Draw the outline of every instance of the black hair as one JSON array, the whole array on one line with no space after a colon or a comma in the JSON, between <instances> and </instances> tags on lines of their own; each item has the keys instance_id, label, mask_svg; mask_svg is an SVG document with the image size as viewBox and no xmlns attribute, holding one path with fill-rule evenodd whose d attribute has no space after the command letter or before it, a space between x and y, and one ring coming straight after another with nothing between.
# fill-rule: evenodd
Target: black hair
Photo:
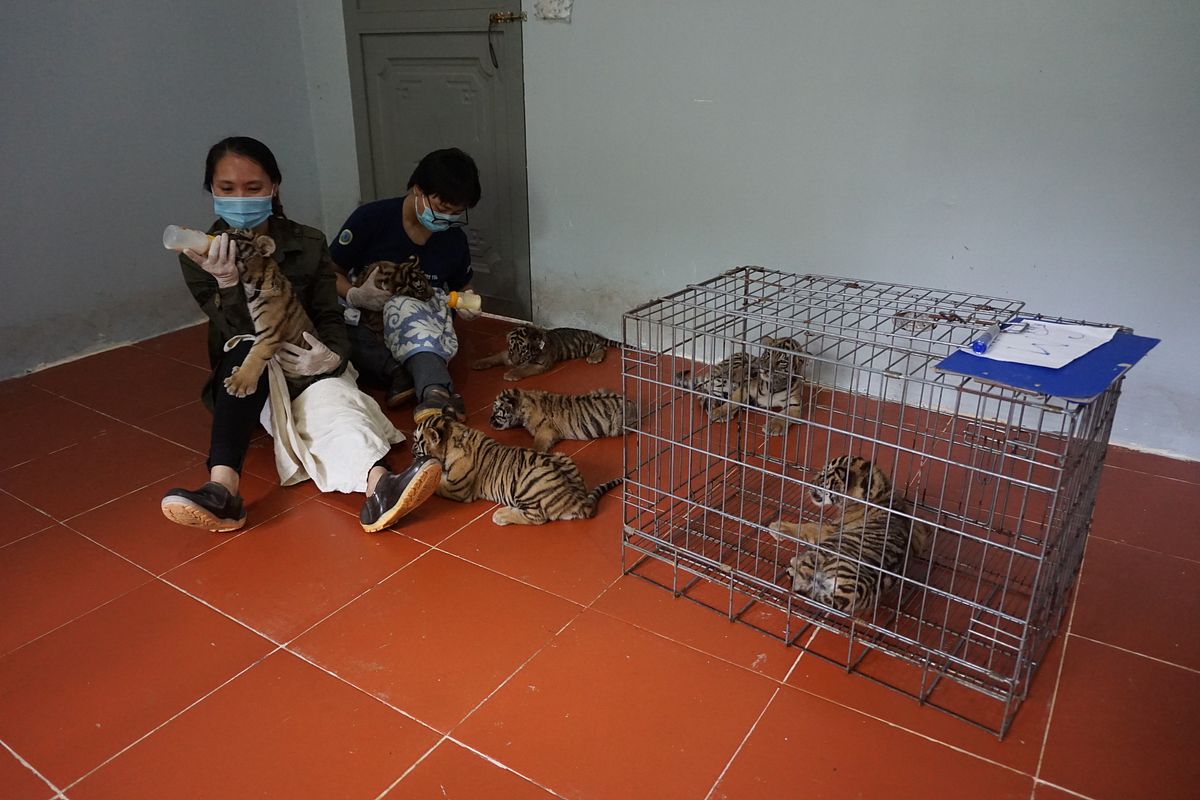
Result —
<instances>
[{"instance_id":1,"label":"black hair","mask_svg":"<svg viewBox=\"0 0 1200 800\"><path fill-rule=\"evenodd\" d=\"M233 136L224 139L212 146L207 154L203 187L211 193L213 176L216 165L225 155L232 154L246 158L258 164L277 187L282 183L282 175L277 162L272 152L265 144L251 137ZM277 190L273 198L273 214L280 217L285 217L281 201Z\"/></svg>"},{"instance_id":2,"label":"black hair","mask_svg":"<svg viewBox=\"0 0 1200 800\"><path fill-rule=\"evenodd\" d=\"M419 186L426 195L434 195L448 205L472 208L479 202L481 191L477 166L470 156L458 148L435 150L423 157L414 170L406 187Z\"/></svg>"}]
</instances>

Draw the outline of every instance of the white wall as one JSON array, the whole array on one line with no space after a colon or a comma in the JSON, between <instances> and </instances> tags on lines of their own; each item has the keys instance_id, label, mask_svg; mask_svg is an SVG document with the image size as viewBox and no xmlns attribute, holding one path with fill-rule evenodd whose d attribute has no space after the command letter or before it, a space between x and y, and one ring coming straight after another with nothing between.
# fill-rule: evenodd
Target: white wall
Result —
<instances>
[{"instance_id":1,"label":"white wall","mask_svg":"<svg viewBox=\"0 0 1200 800\"><path fill-rule=\"evenodd\" d=\"M1129 374L1111 440L1200 459L1200 280L1200 3L1157 0L1037 0L997 3L987 0L781 0L734 3L706 0L576 2L570 25L536 20L528 0L524 32L529 183L535 317L550 324L587 324L618 335L622 310L740 264L869 278L1025 299L1034 310L1126 325L1165 341Z\"/></svg>"},{"instance_id":2,"label":"white wall","mask_svg":"<svg viewBox=\"0 0 1200 800\"><path fill-rule=\"evenodd\" d=\"M203 226L213 219L211 199L201 188L206 150L225 135L251 135L272 147L284 173L282 197L289 216L320 225L322 212L296 0L202 0L75 2L60 0L43 3L6 3L0 11L0 108L4 108L0 146L0 216L4 285L0 319L0 379L49 363L171 330L201 317L183 283L175 258L161 248L161 229L169 223Z\"/></svg>"}]
</instances>

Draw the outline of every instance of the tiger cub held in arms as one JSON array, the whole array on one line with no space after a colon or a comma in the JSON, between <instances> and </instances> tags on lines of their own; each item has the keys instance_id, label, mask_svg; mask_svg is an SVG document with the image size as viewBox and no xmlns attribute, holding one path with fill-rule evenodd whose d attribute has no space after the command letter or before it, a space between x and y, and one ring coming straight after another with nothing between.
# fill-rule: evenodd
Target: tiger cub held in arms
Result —
<instances>
[{"instance_id":1,"label":"tiger cub held in arms","mask_svg":"<svg viewBox=\"0 0 1200 800\"><path fill-rule=\"evenodd\" d=\"M379 261L369 264L356 275L353 285L357 287L363 286L370 280L375 280L376 284L393 296L400 295L414 298L423 301L429 301L433 296L433 288L425 271L420 267L418 258L414 256L403 262ZM370 330L379 341L383 342L384 330L383 312L360 308L360 325Z\"/></svg>"},{"instance_id":2,"label":"tiger cub held in arms","mask_svg":"<svg viewBox=\"0 0 1200 800\"><path fill-rule=\"evenodd\" d=\"M255 340L244 360L224 382L225 389L232 397L245 397L255 392L260 378L268 362L285 342L308 347L302 335L307 332L315 335L315 328L289 281L273 257L277 245L271 237L242 229L232 229L227 232L236 251L235 259L255 331Z\"/></svg>"},{"instance_id":3,"label":"tiger cub held in arms","mask_svg":"<svg viewBox=\"0 0 1200 800\"><path fill-rule=\"evenodd\" d=\"M780 520L770 524L771 531L784 532L810 543L825 543L826 551L811 547L791 559L788 573L792 576L793 590L840 611L852 613L869 608L880 593L889 589L905 565L908 553L921 558L929 553L933 532L929 525L913 518L913 504L903 497L893 497L892 484L887 474L863 457L846 455L830 461L812 480L811 500L828 514L844 504L840 518L818 522L793 523Z\"/></svg>"},{"instance_id":4,"label":"tiger cub held in arms","mask_svg":"<svg viewBox=\"0 0 1200 800\"><path fill-rule=\"evenodd\" d=\"M415 458L428 456L440 462L443 469L437 494L451 500L467 502L482 498L504 505L493 513L493 522L498 525L519 524L537 525L556 520L585 519L594 517L599 497L622 482L623 478L615 478L589 491L575 463L565 455L506 446L447 415L440 415L421 422L414 431L412 449Z\"/></svg>"},{"instance_id":5,"label":"tiger cub held in arms","mask_svg":"<svg viewBox=\"0 0 1200 800\"><path fill-rule=\"evenodd\" d=\"M607 346L620 347L619 343L587 330L572 328L557 328L545 329L530 325L522 325L508 332L506 339L507 349L478 360L471 365L473 369L479 370L501 365L513 367L503 375L505 380L515 381L545 372L561 361L583 357L590 364L598 364L605 358Z\"/></svg>"},{"instance_id":6,"label":"tiger cub held in arms","mask_svg":"<svg viewBox=\"0 0 1200 800\"><path fill-rule=\"evenodd\" d=\"M534 437L534 449L544 453L561 439L575 439L582 440L623 435L623 423L636 424L638 416L636 405L616 391L601 389L580 395L561 394L547 391L512 388L503 391L494 399L490 421L495 429L523 427Z\"/></svg>"}]
</instances>

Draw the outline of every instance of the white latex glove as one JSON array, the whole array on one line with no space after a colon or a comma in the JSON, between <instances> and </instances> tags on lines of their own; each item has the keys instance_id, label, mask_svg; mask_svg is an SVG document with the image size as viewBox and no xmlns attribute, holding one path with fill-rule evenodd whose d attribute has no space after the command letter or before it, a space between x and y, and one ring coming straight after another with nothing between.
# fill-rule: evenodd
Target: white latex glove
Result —
<instances>
[{"instance_id":1,"label":"white latex glove","mask_svg":"<svg viewBox=\"0 0 1200 800\"><path fill-rule=\"evenodd\" d=\"M467 307L473 304L479 304L479 297L472 289L465 289L458 293L459 304L455 309L458 317L465 321L471 321L477 319L481 316L481 311Z\"/></svg>"},{"instance_id":2,"label":"white latex glove","mask_svg":"<svg viewBox=\"0 0 1200 800\"><path fill-rule=\"evenodd\" d=\"M341 362L341 358L312 334L305 332L302 336L311 347L307 349L302 346L285 342L276 353L274 357L283 369L284 373L290 377L310 376L324 374L336 369Z\"/></svg>"},{"instance_id":3,"label":"white latex glove","mask_svg":"<svg viewBox=\"0 0 1200 800\"><path fill-rule=\"evenodd\" d=\"M351 287L347 292L345 298L348 304L356 308L373 311L381 311L387 301L391 296L386 290L379 287L377 283L378 274L376 273L361 286Z\"/></svg>"},{"instance_id":4,"label":"white latex glove","mask_svg":"<svg viewBox=\"0 0 1200 800\"><path fill-rule=\"evenodd\" d=\"M481 316L481 311L476 311L461 307L455 308L455 310L458 317L465 321L471 321L477 319Z\"/></svg>"},{"instance_id":5,"label":"white latex glove","mask_svg":"<svg viewBox=\"0 0 1200 800\"><path fill-rule=\"evenodd\" d=\"M236 264L236 247L232 245L228 235L223 233L211 239L206 255L189 249L182 250L186 256L215 278L219 288L231 288L239 283L239 275Z\"/></svg>"}]
</instances>

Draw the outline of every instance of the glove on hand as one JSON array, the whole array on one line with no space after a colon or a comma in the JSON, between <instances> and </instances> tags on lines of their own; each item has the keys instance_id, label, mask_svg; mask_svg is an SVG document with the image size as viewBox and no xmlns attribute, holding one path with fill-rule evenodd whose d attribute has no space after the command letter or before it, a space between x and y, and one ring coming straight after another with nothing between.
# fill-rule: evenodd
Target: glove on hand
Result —
<instances>
[{"instance_id":1,"label":"glove on hand","mask_svg":"<svg viewBox=\"0 0 1200 800\"><path fill-rule=\"evenodd\" d=\"M455 309L457 316L464 321L471 321L477 319L481 316L481 311L476 311L461 306Z\"/></svg>"},{"instance_id":2,"label":"glove on hand","mask_svg":"<svg viewBox=\"0 0 1200 800\"><path fill-rule=\"evenodd\" d=\"M189 249L183 251L186 256L216 279L219 288L230 288L238 284L240 279L236 264L236 249L232 244L228 235L223 233L211 239L207 254L202 254Z\"/></svg>"},{"instance_id":3,"label":"glove on hand","mask_svg":"<svg viewBox=\"0 0 1200 800\"><path fill-rule=\"evenodd\" d=\"M302 346L285 342L276 353L275 358L289 377L298 377L325 374L337 368L341 362L341 358L312 334L305 332L302 336L310 346L309 350Z\"/></svg>"},{"instance_id":4,"label":"glove on hand","mask_svg":"<svg viewBox=\"0 0 1200 800\"><path fill-rule=\"evenodd\" d=\"M348 304L356 308L372 311L381 311L387 300L392 296L384 289L380 288L376 282L378 274L372 276L361 286L351 287L347 292L345 298Z\"/></svg>"}]
</instances>

